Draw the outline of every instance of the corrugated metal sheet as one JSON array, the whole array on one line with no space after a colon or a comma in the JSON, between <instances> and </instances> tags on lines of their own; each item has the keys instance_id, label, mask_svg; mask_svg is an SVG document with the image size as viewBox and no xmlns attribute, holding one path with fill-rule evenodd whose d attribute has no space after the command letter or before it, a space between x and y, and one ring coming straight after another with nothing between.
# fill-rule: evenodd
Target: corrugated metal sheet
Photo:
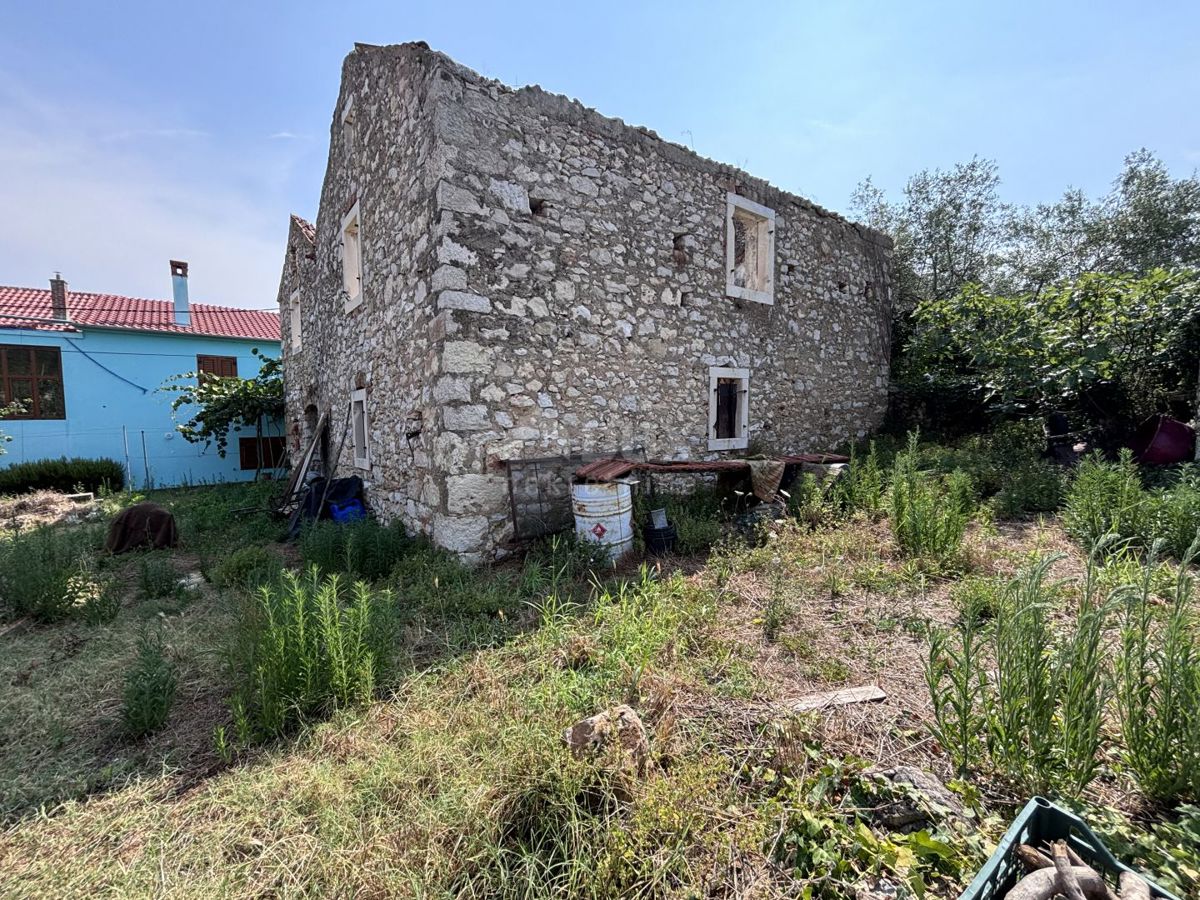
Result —
<instances>
[{"instance_id":1,"label":"corrugated metal sheet","mask_svg":"<svg viewBox=\"0 0 1200 900\"><path fill-rule=\"evenodd\" d=\"M736 471L749 468L749 463L743 459L704 461L654 461L646 462L617 458L594 460L577 468L574 474L580 479L592 481L612 481L636 471L679 473L690 473ZM843 463L848 461L848 457L835 454L802 454L775 458L789 464L811 463L816 464Z\"/></svg>"}]
</instances>

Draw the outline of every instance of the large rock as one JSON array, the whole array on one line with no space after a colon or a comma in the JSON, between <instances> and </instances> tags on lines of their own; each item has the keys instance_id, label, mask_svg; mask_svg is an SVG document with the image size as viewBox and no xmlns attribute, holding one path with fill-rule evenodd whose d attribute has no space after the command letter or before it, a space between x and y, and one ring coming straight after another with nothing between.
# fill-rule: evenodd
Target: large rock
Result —
<instances>
[{"instance_id":1,"label":"large rock","mask_svg":"<svg viewBox=\"0 0 1200 900\"><path fill-rule=\"evenodd\" d=\"M649 748L645 729L636 711L626 705L620 705L580 721L564 731L564 742L575 756L580 756L587 752L599 751L611 746L620 746L625 763L640 775L644 775L649 756Z\"/></svg>"},{"instance_id":2,"label":"large rock","mask_svg":"<svg viewBox=\"0 0 1200 900\"><path fill-rule=\"evenodd\" d=\"M885 793L872 818L878 825L893 831L913 829L948 819L960 819L964 812L962 801L933 774L911 766L897 766L874 769L866 773L882 781Z\"/></svg>"}]
</instances>

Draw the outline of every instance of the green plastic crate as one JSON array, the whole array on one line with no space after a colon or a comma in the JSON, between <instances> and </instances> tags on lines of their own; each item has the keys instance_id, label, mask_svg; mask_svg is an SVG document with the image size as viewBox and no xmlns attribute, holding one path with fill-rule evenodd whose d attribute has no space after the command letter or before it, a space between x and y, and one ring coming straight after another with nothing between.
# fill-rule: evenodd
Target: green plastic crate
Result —
<instances>
[{"instance_id":1,"label":"green plastic crate","mask_svg":"<svg viewBox=\"0 0 1200 900\"><path fill-rule=\"evenodd\" d=\"M1135 870L1117 861L1082 819L1042 797L1033 797L1004 835L993 855L960 896L959 900L1000 900L1026 872L1016 853L1016 847L1023 843L1038 847L1052 840L1066 840L1079 856L1116 887L1120 872ZM1166 900L1182 900L1147 879L1152 896Z\"/></svg>"}]
</instances>

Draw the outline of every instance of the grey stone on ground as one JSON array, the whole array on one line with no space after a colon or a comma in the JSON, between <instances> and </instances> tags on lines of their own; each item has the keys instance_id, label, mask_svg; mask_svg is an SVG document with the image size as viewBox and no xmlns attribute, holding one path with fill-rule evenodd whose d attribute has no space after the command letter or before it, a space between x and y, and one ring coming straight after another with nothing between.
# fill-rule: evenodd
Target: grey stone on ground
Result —
<instances>
[{"instance_id":1,"label":"grey stone on ground","mask_svg":"<svg viewBox=\"0 0 1200 900\"><path fill-rule=\"evenodd\" d=\"M882 779L891 785L899 796L881 805L873 815L873 820L880 826L894 831L928 825L947 819L960 819L964 813L964 808L960 799L952 792L933 774L911 766L896 766L874 769L867 773Z\"/></svg>"}]
</instances>

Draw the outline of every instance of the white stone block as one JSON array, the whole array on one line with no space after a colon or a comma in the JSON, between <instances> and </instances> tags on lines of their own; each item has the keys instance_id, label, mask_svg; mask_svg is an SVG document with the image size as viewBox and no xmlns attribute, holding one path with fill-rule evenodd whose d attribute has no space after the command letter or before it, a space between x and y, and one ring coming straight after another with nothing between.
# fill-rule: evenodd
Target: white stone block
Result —
<instances>
[{"instance_id":1,"label":"white stone block","mask_svg":"<svg viewBox=\"0 0 1200 900\"><path fill-rule=\"evenodd\" d=\"M461 553L479 552L484 548L488 525L486 516L454 516L438 514L434 521L434 542L448 550Z\"/></svg>"},{"instance_id":2,"label":"white stone block","mask_svg":"<svg viewBox=\"0 0 1200 900\"><path fill-rule=\"evenodd\" d=\"M447 512L452 515L463 515L483 513L495 513L503 511L508 506L508 479L502 475L489 475L466 474L449 476L447 480Z\"/></svg>"}]
</instances>

